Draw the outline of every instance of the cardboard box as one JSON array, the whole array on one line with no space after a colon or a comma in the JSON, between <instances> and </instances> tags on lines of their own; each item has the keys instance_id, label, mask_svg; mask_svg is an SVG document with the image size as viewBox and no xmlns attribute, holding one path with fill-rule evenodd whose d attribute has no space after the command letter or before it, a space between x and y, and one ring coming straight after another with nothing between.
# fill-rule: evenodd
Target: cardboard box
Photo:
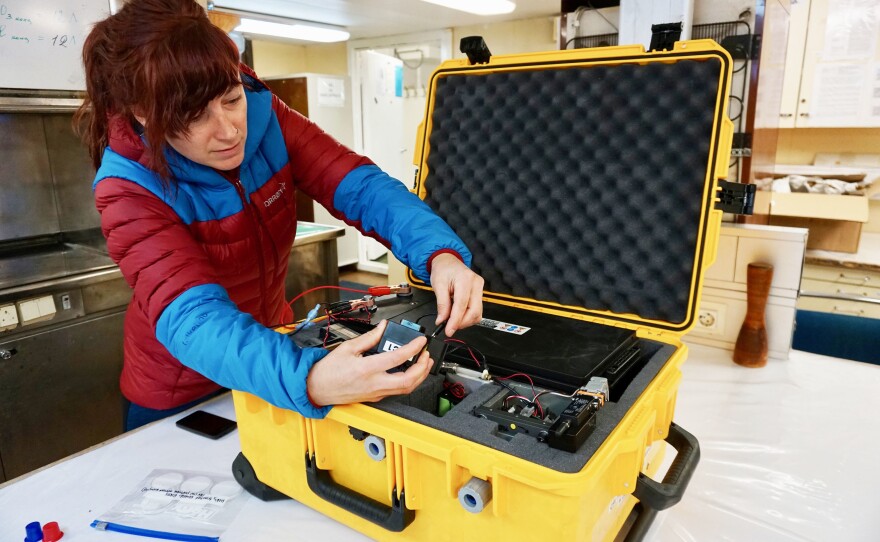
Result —
<instances>
[{"instance_id":1,"label":"cardboard box","mask_svg":"<svg viewBox=\"0 0 880 542\"><path fill-rule=\"evenodd\" d=\"M760 191L756 193L754 215L767 215L767 223L772 225L807 228L809 232L807 249L813 249L853 253L857 252L863 223L869 220L869 196L879 188L875 182L865 195L843 195L797 192L792 193ZM773 172L756 174L757 178L773 177L778 178L790 174L796 174L838 179L855 182L863 180L870 175L864 171L859 172L848 168L837 170L807 166L794 168L790 166L786 168L777 167Z\"/></svg>"}]
</instances>

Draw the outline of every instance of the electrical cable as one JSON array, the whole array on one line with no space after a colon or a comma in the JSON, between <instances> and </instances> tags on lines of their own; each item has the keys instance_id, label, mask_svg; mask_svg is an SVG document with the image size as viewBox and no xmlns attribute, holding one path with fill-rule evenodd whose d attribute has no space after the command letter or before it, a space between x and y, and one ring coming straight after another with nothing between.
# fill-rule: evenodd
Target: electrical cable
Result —
<instances>
[{"instance_id":1,"label":"electrical cable","mask_svg":"<svg viewBox=\"0 0 880 542\"><path fill-rule=\"evenodd\" d=\"M416 49L400 51L399 52L395 47L393 51L395 57L400 60L405 67L415 70L422 66L424 62L424 52L420 49ZM410 53L415 52L419 53L419 59L417 64L413 65L410 64L404 59L400 56L400 53Z\"/></svg>"},{"instance_id":2,"label":"electrical cable","mask_svg":"<svg viewBox=\"0 0 880 542\"><path fill-rule=\"evenodd\" d=\"M614 31L619 33L619 30L617 26L616 26L597 9L598 8L593 7L591 2L587 1L587 6L590 8L610 25L614 30Z\"/></svg>"},{"instance_id":3,"label":"electrical cable","mask_svg":"<svg viewBox=\"0 0 880 542\"><path fill-rule=\"evenodd\" d=\"M532 388L533 397L537 395L537 393L534 386L534 382L530 376L524 373L515 373L506 377L496 377L495 380L500 381L511 379L515 377L521 376L528 380Z\"/></svg>"},{"instance_id":4,"label":"electrical cable","mask_svg":"<svg viewBox=\"0 0 880 542\"><path fill-rule=\"evenodd\" d=\"M459 349L466 349L470 355L471 359L475 362L478 368L483 369L484 367L477 358L474 353L475 351L481 355L485 362L485 356L481 353L468 345L463 341L456 339L448 338L443 341L448 344L455 343L456 345L455 347L449 350L448 354L454 352Z\"/></svg>"},{"instance_id":5,"label":"electrical cable","mask_svg":"<svg viewBox=\"0 0 880 542\"><path fill-rule=\"evenodd\" d=\"M422 319L431 316L435 316L438 314L436 313L429 313L425 314L416 319L414 323L419 324Z\"/></svg>"},{"instance_id":6,"label":"electrical cable","mask_svg":"<svg viewBox=\"0 0 880 542\"><path fill-rule=\"evenodd\" d=\"M312 292L323 289L332 289L364 294L365 295L369 295L368 291L330 285L322 285L303 291L288 302L282 314L282 322L287 321L293 323L294 315L292 307L295 302L302 297ZM287 317L288 313L290 316L289 321Z\"/></svg>"}]
</instances>

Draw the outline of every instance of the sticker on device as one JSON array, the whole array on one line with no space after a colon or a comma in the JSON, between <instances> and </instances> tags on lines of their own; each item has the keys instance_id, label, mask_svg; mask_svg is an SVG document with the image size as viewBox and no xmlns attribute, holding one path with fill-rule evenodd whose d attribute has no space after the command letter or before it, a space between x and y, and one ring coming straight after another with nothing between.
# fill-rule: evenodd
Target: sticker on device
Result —
<instances>
[{"instance_id":1,"label":"sticker on device","mask_svg":"<svg viewBox=\"0 0 880 542\"><path fill-rule=\"evenodd\" d=\"M480 321L478 325L496 330L519 335L524 334L531 329L531 328L518 325L484 318Z\"/></svg>"}]
</instances>

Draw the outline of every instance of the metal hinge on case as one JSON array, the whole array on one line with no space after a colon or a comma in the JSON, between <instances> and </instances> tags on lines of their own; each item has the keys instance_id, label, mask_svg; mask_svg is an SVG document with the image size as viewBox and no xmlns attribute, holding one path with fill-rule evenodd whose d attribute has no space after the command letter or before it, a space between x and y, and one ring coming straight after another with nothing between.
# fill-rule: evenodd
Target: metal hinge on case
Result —
<instances>
[{"instance_id":1,"label":"metal hinge on case","mask_svg":"<svg viewBox=\"0 0 880 542\"><path fill-rule=\"evenodd\" d=\"M733 134L731 154L731 157L750 157L752 154L752 134L747 132L738 132Z\"/></svg>"},{"instance_id":2,"label":"metal hinge on case","mask_svg":"<svg viewBox=\"0 0 880 542\"><path fill-rule=\"evenodd\" d=\"M460 39L460 51L467 55L470 64L485 64L489 62L491 58L491 53L487 45L482 36L471 36Z\"/></svg>"},{"instance_id":3,"label":"metal hinge on case","mask_svg":"<svg viewBox=\"0 0 880 542\"><path fill-rule=\"evenodd\" d=\"M719 180L718 185L718 200L715 205L715 209L730 213L745 215L753 215L756 185L732 182L723 180Z\"/></svg>"}]
</instances>

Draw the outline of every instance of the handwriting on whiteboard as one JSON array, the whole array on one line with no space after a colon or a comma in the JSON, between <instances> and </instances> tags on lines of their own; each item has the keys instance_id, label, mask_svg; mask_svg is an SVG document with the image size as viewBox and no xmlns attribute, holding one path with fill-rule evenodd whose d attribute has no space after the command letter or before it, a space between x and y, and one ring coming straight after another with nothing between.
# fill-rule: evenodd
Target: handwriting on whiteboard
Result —
<instances>
[{"instance_id":1,"label":"handwriting on whiteboard","mask_svg":"<svg viewBox=\"0 0 880 542\"><path fill-rule=\"evenodd\" d=\"M71 25L75 28L79 21L76 10L54 9L38 10L36 15L30 15L23 13L16 13L13 7L0 3L0 40L7 39L22 46L71 47L81 44L85 36L74 31L50 33L45 31L53 27L63 28ZM43 18L47 25L34 25L34 18Z\"/></svg>"}]
</instances>

